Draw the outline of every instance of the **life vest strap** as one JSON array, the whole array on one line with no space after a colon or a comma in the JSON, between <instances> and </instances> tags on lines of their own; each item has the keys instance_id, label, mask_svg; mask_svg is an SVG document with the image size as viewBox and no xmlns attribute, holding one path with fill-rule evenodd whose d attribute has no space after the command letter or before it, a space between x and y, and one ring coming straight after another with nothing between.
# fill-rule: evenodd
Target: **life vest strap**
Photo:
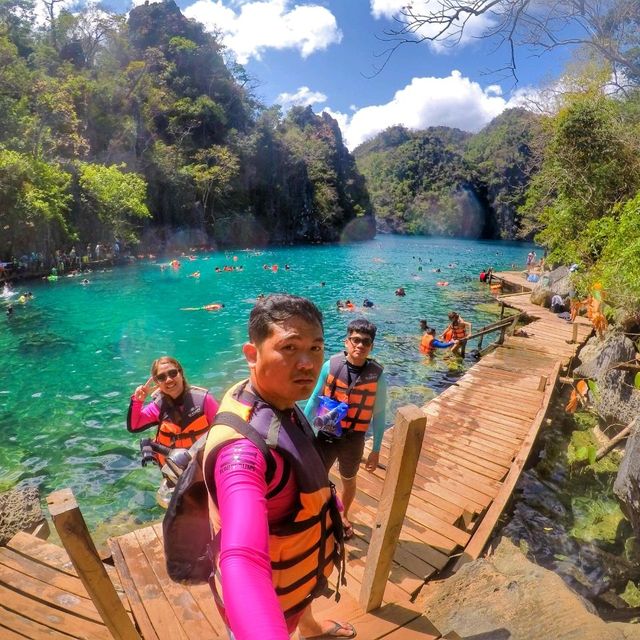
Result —
<instances>
[{"instance_id":1,"label":"life vest strap","mask_svg":"<svg viewBox=\"0 0 640 640\"><path fill-rule=\"evenodd\" d=\"M244 437L251 441L260 451L264 456L267 466L265 477L267 484L271 483L276 471L276 463L271 451L264 440L254 428L246 421L234 413L230 412L220 412L216 415L213 426L218 424L230 426Z\"/></svg>"}]
</instances>

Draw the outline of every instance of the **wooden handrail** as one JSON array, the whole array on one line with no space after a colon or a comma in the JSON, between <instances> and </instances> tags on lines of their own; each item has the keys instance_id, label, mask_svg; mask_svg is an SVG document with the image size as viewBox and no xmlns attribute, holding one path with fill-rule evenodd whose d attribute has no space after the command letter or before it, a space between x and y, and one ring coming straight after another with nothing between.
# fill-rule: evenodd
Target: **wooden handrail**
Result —
<instances>
[{"instance_id":1,"label":"wooden handrail","mask_svg":"<svg viewBox=\"0 0 640 640\"><path fill-rule=\"evenodd\" d=\"M85 588L103 621L115 640L142 640L128 615L113 585L99 556L72 491L67 488L52 493L47 496L48 507L58 534Z\"/></svg>"},{"instance_id":2,"label":"wooden handrail","mask_svg":"<svg viewBox=\"0 0 640 640\"><path fill-rule=\"evenodd\" d=\"M388 464L375 522L372 531L359 599L360 604L366 612L380 607L411 494L418 461L420 456L427 420L426 414L415 405L408 405L398 409L395 422Z\"/></svg>"}]
</instances>

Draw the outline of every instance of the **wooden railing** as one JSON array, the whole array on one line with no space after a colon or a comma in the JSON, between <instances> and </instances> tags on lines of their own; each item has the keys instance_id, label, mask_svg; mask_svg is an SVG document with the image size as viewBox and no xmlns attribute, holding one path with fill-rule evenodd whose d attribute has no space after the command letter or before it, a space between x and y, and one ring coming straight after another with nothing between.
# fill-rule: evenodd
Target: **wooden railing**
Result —
<instances>
[{"instance_id":1,"label":"wooden railing","mask_svg":"<svg viewBox=\"0 0 640 640\"><path fill-rule=\"evenodd\" d=\"M410 498L427 422L427 416L416 405L408 405L398 409L394 426L393 436L385 478L376 518L372 531L359 600L361 606L368 612L381 606L386 585Z\"/></svg>"}]
</instances>

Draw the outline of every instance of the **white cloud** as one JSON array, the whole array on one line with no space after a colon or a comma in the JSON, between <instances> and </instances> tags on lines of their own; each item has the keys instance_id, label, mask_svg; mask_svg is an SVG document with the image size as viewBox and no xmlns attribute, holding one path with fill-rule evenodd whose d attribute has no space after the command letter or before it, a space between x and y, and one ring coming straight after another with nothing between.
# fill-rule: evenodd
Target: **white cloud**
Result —
<instances>
[{"instance_id":1,"label":"white cloud","mask_svg":"<svg viewBox=\"0 0 640 640\"><path fill-rule=\"evenodd\" d=\"M464 15L453 23L442 36L438 36L438 41L424 40L434 52L445 53L450 50L452 46L464 46L473 42L494 25L496 20L492 12L479 15ZM413 15L420 16L432 13L439 14L443 9L443 0L370 0L371 13L374 18L391 20L401 12L404 7L410 6ZM410 29L407 33L417 39L434 37L439 35L443 25L437 21L435 24L424 24L414 29ZM409 20L401 17L401 23L394 23L390 30L402 29L402 22ZM450 15L452 10L445 10L445 15ZM460 33L462 26L464 30Z\"/></svg>"},{"instance_id":2,"label":"white cloud","mask_svg":"<svg viewBox=\"0 0 640 640\"><path fill-rule=\"evenodd\" d=\"M320 92L315 92L306 86L302 86L294 93L290 93L284 92L277 96L275 102L283 106L284 109L287 109L294 105L306 106L326 102L327 96Z\"/></svg>"},{"instance_id":3,"label":"white cloud","mask_svg":"<svg viewBox=\"0 0 640 640\"><path fill-rule=\"evenodd\" d=\"M251 57L259 59L266 49L297 49L304 58L312 54L342 40L342 33L338 27L335 17L327 8L317 5L296 5L290 8L291 0L270 0L241 2L234 2L235 10L226 5L222 0L198 0L183 11L186 16L202 23L207 29L220 31L224 38L224 44L235 53L238 62L245 65Z\"/></svg>"},{"instance_id":4,"label":"white cloud","mask_svg":"<svg viewBox=\"0 0 640 640\"><path fill-rule=\"evenodd\" d=\"M392 100L386 104L369 106L358 109L351 115L333 111L329 108L323 109L338 120L347 146L351 149L390 126L402 125L410 129L422 129L432 126L443 126L456 127L466 131L476 132L507 108L521 104L522 96L518 95L516 100L508 101L501 95L502 91L498 85L491 85L483 89L480 84L465 77L459 71L453 70L450 76L442 78L432 77L413 78L410 84L396 92Z\"/></svg>"}]
</instances>

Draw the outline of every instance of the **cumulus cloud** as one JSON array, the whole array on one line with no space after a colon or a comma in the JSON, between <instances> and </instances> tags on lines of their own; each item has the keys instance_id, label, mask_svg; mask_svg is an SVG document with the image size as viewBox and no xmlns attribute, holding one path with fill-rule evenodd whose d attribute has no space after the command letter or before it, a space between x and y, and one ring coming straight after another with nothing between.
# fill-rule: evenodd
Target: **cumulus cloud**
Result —
<instances>
[{"instance_id":1,"label":"cumulus cloud","mask_svg":"<svg viewBox=\"0 0 640 640\"><path fill-rule=\"evenodd\" d=\"M284 109L287 109L294 105L305 106L326 102L327 96L321 92L313 91L308 86L302 86L294 93L290 93L284 92L278 95L275 102L283 106Z\"/></svg>"},{"instance_id":2,"label":"cumulus cloud","mask_svg":"<svg viewBox=\"0 0 640 640\"><path fill-rule=\"evenodd\" d=\"M367 106L359 109L350 115L328 109L323 109L338 121L347 145L350 150L390 126L402 125L410 129L422 129L432 126L443 126L456 127L466 131L476 132L507 108L522 104L522 94L512 101L504 99L500 86L494 84L484 88L455 70L449 76L441 78L433 77L413 78L408 85L396 92L392 100L385 104Z\"/></svg>"},{"instance_id":3,"label":"cumulus cloud","mask_svg":"<svg viewBox=\"0 0 640 640\"><path fill-rule=\"evenodd\" d=\"M342 40L342 33L338 27L335 17L327 8L317 5L296 5L292 7L290 0L270 0L226 3L221 0L198 0L183 10L185 15L202 23L207 29L220 32L223 36L225 45L235 53L238 62L245 65L250 58L260 59L266 49L297 49L304 58Z\"/></svg>"},{"instance_id":4,"label":"cumulus cloud","mask_svg":"<svg viewBox=\"0 0 640 640\"><path fill-rule=\"evenodd\" d=\"M472 43L495 24L496 18L489 12L481 15L465 15L460 19L455 21L443 36L439 37L438 41L432 41L427 39L437 36L442 28L442 24L424 24L410 32L416 39L427 38L425 42L434 52L445 53L450 50L452 46L462 46ZM418 16L441 12L443 8L443 0L415 0L411 3L407 0L370 0L370 7L372 16L377 19L392 19L400 13L403 8L410 4L413 14ZM396 29L402 25L396 24L391 28ZM464 25L464 31L459 31ZM450 10L444 13L449 14Z\"/></svg>"}]
</instances>

